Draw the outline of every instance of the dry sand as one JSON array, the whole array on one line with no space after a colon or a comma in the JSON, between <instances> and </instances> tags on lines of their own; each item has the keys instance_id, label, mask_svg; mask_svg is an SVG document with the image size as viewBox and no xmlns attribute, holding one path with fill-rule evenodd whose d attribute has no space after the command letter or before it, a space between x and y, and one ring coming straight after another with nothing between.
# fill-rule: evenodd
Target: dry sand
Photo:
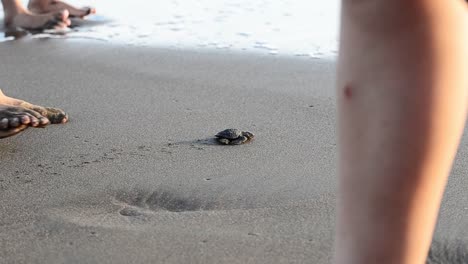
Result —
<instances>
[{"instance_id":1,"label":"dry sand","mask_svg":"<svg viewBox=\"0 0 468 264\"><path fill-rule=\"evenodd\" d=\"M42 129L30 129L21 135L0 141L0 263L330 263L334 223L336 141L335 137L334 62L330 61L219 53L114 46L58 40L28 40L0 44L0 85L7 94L40 104L64 107L70 114L70 124ZM436 236L438 248L444 248L449 243L457 243L456 249L462 253L468 234L467 160L467 141L465 137L447 191ZM232 127L253 131L257 137L252 143L240 146L218 146L211 139L219 130Z\"/></svg>"}]
</instances>

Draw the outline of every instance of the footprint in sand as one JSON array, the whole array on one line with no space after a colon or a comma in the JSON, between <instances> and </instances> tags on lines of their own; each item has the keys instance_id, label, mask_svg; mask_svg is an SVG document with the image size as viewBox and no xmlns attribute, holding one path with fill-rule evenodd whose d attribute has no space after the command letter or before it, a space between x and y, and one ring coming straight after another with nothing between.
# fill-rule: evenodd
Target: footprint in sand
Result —
<instances>
[{"instance_id":1,"label":"footprint in sand","mask_svg":"<svg viewBox=\"0 0 468 264\"><path fill-rule=\"evenodd\" d=\"M43 216L53 221L63 221L81 226L86 226L130 229L139 228L143 225L150 225L165 223L173 223L174 219L192 219L194 214L199 215L215 211L221 212L222 215L229 215L228 211L242 209L240 210L261 209L253 200L246 197L241 198L226 194L224 190L213 190L210 192L199 190L185 191L159 187L155 189L149 189L138 188L127 190L120 190L99 194L90 194L72 201L65 202L62 206L48 209Z\"/></svg>"},{"instance_id":2,"label":"footprint in sand","mask_svg":"<svg viewBox=\"0 0 468 264\"><path fill-rule=\"evenodd\" d=\"M196 197L167 190L160 189L155 191L146 191L140 190L124 191L119 193L115 199L120 202L126 207L120 211L120 214L128 216L133 216L139 211L143 210L176 212L197 211L215 210L218 209L219 203L207 200L202 200Z\"/></svg>"}]
</instances>

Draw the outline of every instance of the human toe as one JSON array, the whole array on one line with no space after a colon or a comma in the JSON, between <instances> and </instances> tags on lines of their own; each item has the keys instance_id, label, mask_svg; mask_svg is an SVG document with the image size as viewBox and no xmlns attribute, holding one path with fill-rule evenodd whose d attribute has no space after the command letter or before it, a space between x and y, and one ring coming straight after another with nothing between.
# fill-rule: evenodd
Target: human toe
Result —
<instances>
[{"instance_id":1,"label":"human toe","mask_svg":"<svg viewBox=\"0 0 468 264\"><path fill-rule=\"evenodd\" d=\"M17 117L12 117L9 121L9 126L13 128L16 128L20 126L20 119Z\"/></svg>"}]
</instances>

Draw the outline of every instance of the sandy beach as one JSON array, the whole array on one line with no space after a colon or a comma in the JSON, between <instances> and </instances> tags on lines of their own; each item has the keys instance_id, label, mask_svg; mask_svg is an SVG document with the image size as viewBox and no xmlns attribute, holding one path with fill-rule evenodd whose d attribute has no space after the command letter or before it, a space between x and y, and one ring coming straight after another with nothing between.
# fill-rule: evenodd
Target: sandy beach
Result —
<instances>
[{"instance_id":1,"label":"sandy beach","mask_svg":"<svg viewBox=\"0 0 468 264\"><path fill-rule=\"evenodd\" d=\"M21 135L0 141L0 263L330 263L332 252L336 188L336 157L334 80L335 61L231 53L221 53L134 47L49 39L7 42L0 45L0 85L6 94L40 104L61 107L69 112L71 122L42 129L30 129ZM468 139L465 134L446 192L435 237L434 252L446 250L466 254L468 235L468 198L466 194L468 161ZM253 142L239 146L219 146L212 138L218 131L232 127L251 131L257 135Z\"/></svg>"}]
</instances>

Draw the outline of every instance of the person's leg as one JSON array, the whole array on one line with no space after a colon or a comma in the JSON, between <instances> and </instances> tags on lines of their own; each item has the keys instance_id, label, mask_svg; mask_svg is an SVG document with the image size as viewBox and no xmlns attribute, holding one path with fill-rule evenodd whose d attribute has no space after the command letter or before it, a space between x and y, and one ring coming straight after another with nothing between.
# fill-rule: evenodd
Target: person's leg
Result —
<instances>
[{"instance_id":1,"label":"person's leg","mask_svg":"<svg viewBox=\"0 0 468 264\"><path fill-rule=\"evenodd\" d=\"M337 224L334 264L400 263L421 264L425 262L444 189L464 126L467 105L468 73L467 7L463 0L342 0L341 37L337 84L339 147L339 191L337 209Z\"/></svg>"},{"instance_id":2,"label":"person's leg","mask_svg":"<svg viewBox=\"0 0 468 264\"><path fill-rule=\"evenodd\" d=\"M26 29L37 29L60 28L64 28L71 24L69 18L68 20L69 12L65 9L55 11L57 12L46 14L34 14L29 11L22 6L20 0L1 0L4 11L4 20L5 26L10 27L20 27Z\"/></svg>"},{"instance_id":3,"label":"person's leg","mask_svg":"<svg viewBox=\"0 0 468 264\"><path fill-rule=\"evenodd\" d=\"M44 107L32 104L23 100L17 99L10 97L6 96L0 88L0 105L15 107L19 107L33 111L48 119L52 124L60 124L68 122L68 116L63 110L56 108L48 107Z\"/></svg>"},{"instance_id":4,"label":"person's leg","mask_svg":"<svg viewBox=\"0 0 468 264\"><path fill-rule=\"evenodd\" d=\"M28 6L29 10L35 13L41 14L44 13L56 12L65 9L69 11L71 17L80 17L82 18L88 15L96 13L95 9L90 7L86 7L78 8L64 2L56 0L30 0Z\"/></svg>"}]
</instances>

